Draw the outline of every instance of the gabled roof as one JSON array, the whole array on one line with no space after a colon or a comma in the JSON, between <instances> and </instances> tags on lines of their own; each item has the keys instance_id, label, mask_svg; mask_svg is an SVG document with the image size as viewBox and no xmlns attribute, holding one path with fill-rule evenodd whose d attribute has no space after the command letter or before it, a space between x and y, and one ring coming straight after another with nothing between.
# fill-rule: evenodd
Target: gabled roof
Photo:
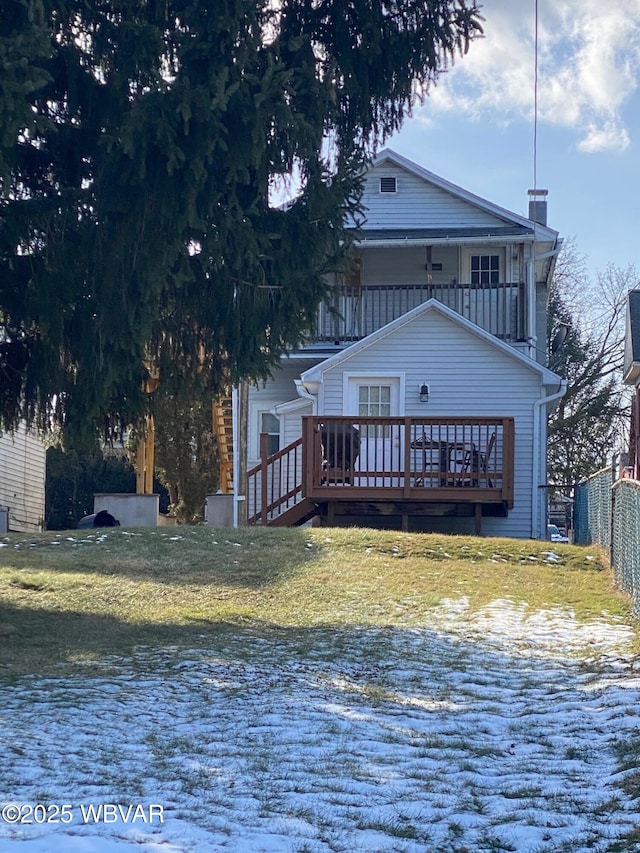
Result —
<instances>
[{"instance_id":1,"label":"gabled roof","mask_svg":"<svg viewBox=\"0 0 640 853\"><path fill-rule=\"evenodd\" d=\"M452 183L409 160L391 149L383 149L372 160L372 170L387 162L389 162L445 192L501 220L496 226L494 236L503 236L529 234L539 241L555 243L558 236L557 231L499 206L468 191ZM363 228L363 236L369 236L365 222ZM488 236L485 229L482 234L465 236ZM440 236L430 233L424 236ZM406 229L403 234L407 234Z\"/></svg>"},{"instance_id":2,"label":"gabled roof","mask_svg":"<svg viewBox=\"0 0 640 853\"><path fill-rule=\"evenodd\" d=\"M300 374L303 384L314 382L322 382L324 372L349 360L385 337L395 333L421 315L431 312L441 315L456 324L470 334L475 336L527 369L539 374L542 385L560 387L563 381L559 376L521 352L478 326L435 299L430 299L362 339Z\"/></svg>"}]
</instances>

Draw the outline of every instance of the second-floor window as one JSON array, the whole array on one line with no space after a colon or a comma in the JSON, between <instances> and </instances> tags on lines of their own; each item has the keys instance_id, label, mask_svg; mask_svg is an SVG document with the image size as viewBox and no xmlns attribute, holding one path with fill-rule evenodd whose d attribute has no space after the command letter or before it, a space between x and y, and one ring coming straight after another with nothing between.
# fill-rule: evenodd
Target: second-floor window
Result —
<instances>
[{"instance_id":1,"label":"second-floor window","mask_svg":"<svg viewBox=\"0 0 640 853\"><path fill-rule=\"evenodd\" d=\"M497 254L479 254L470 256L470 269L471 279L470 283L473 285L500 284L500 256Z\"/></svg>"},{"instance_id":2,"label":"second-floor window","mask_svg":"<svg viewBox=\"0 0 640 853\"><path fill-rule=\"evenodd\" d=\"M500 284L500 255L471 255L470 261L471 269L471 284Z\"/></svg>"}]
</instances>

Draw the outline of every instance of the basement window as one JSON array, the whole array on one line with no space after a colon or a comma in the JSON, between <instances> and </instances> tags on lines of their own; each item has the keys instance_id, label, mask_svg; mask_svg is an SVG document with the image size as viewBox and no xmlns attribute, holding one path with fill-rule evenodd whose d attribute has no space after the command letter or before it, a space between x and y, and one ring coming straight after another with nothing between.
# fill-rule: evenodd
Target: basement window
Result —
<instances>
[{"instance_id":1,"label":"basement window","mask_svg":"<svg viewBox=\"0 0 640 853\"><path fill-rule=\"evenodd\" d=\"M386 176L388 177L381 177L379 187L380 185L380 193L388 194L392 194L397 192L397 186L396 177L390 176L392 177Z\"/></svg>"}]
</instances>

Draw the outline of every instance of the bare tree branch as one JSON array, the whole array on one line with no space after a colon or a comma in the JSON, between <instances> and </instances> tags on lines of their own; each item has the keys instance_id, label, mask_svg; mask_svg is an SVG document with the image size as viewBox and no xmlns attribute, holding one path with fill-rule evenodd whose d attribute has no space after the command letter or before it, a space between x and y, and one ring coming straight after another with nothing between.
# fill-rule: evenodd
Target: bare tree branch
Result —
<instances>
[{"instance_id":1,"label":"bare tree branch","mask_svg":"<svg viewBox=\"0 0 640 853\"><path fill-rule=\"evenodd\" d=\"M549 483L569 484L581 479L605 465L620 439L627 422L628 402L622 382L625 312L628 291L638 285L640 279L634 267L619 268L611 263L591 281L588 275L585 257L578 252L574 241L568 241L558 261L549 299L549 363L551 368L567 379L567 391L549 420ZM564 340L559 351L550 344L555 340ZM563 334L557 338L557 333L562 326Z\"/></svg>"}]
</instances>

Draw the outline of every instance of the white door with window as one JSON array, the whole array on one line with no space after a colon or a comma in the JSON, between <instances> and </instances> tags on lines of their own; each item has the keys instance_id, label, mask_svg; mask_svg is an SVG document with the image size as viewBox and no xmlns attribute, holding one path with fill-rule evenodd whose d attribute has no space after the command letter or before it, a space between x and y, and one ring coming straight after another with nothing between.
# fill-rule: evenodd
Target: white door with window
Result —
<instances>
[{"instance_id":1,"label":"white door with window","mask_svg":"<svg viewBox=\"0 0 640 853\"><path fill-rule=\"evenodd\" d=\"M506 278L505 271L505 253L503 248L492 249L467 251L464 256L462 276L465 286L461 295L463 303L461 307L461 314L492 334L503 337L508 333L508 319L512 311L511 294L505 287Z\"/></svg>"},{"instance_id":2,"label":"white door with window","mask_svg":"<svg viewBox=\"0 0 640 853\"><path fill-rule=\"evenodd\" d=\"M355 470L369 473L364 476L355 478L356 485L400 485L398 474L403 467L402 429L397 425L369 423L365 422L356 422L360 431L360 451ZM349 414L357 415L361 419L400 416L401 385L402 381L401 376L347 376L346 408Z\"/></svg>"}]
</instances>

